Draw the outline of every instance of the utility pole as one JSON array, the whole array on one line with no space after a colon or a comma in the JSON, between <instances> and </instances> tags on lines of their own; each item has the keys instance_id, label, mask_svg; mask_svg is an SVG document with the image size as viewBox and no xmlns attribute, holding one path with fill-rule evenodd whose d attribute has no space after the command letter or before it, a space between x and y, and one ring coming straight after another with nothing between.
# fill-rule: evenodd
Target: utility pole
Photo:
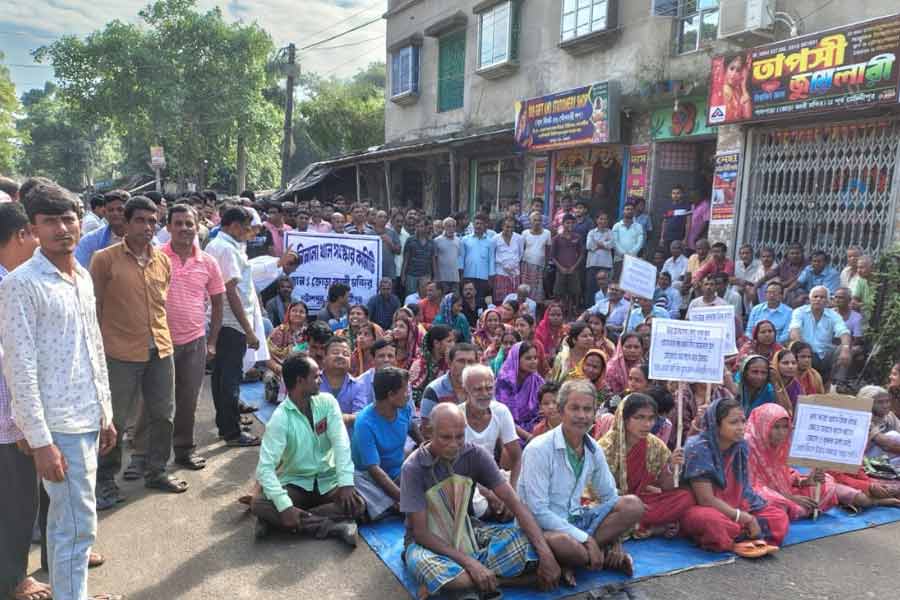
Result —
<instances>
[{"instance_id":1,"label":"utility pole","mask_svg":"<svg viewBox=\"0 0 900 600\"><path fill-rule=\"evenodd\" d=\"M286 99L284 129L281 169L281 190L286 187L288 179L288 164L291 157L292 131L292 117L294 101L294 90L296 70L296 47L292 42L288 47L288 52L286 94Z\"/></svg>"}]
</instances>

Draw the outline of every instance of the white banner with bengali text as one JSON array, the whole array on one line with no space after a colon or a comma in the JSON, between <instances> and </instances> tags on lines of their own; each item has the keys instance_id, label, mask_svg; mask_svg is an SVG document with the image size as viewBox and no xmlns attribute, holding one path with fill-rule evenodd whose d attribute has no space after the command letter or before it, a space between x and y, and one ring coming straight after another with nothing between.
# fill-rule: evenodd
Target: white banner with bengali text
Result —
<instances>
[{"instance_id":1,"label":"white banner with bengali text","mask_svg":"<svg viewBox=\"0 0 900 600\"><path fill-rule=\"evenodd\" d=\"M651 380L715 383L722 384L724 372L724 357L723 348L726 337L725 329L721 325L666 319L653 318L651 326L651 344L649 360L649 375Z\"/></svg>"}]
</instances>

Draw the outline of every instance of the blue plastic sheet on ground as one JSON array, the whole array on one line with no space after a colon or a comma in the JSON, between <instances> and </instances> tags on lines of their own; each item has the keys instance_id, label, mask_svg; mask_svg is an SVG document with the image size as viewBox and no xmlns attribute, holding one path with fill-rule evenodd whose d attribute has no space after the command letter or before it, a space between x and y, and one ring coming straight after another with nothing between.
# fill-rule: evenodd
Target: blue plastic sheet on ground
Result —
<instances>
[{"instance_id":1,"label":"blue plastic sheet on ground","mask_svg":"<svg viewBox=\"0 0 900 600\"><path fill-rule=\"evenodd\" d=\"M242 401L246 404L259 409L253 414L260 422L264 424L268 422L277 407L278 406L265 401L264 386L263 382L257 382L253 383L245 383L240 386L240 396Z\"/></svg>"}]
</instances>

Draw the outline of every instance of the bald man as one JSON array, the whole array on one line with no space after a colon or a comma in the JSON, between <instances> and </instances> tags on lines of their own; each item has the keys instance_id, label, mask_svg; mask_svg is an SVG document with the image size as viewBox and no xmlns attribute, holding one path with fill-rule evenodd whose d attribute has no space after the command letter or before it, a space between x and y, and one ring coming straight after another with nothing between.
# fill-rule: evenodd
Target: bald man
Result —
<instances>
[{"instance_id":1,"label":"bald man","mask_svg":"<svg viewBox=\"0 0 900 600\"><path fill-rule=\"evenodd\" d=\"M488 453L477 445L466 442L466 419L460 407L451 403L441 403L431 412L432 440L412 453L403 464L401 478L400 509L406 515L405 560L408 568L420 587L418 597L423 598L448 590L453 591L476 590L483 593L493 592L502 584L537 585L542 591L557 588L561 570L534 518L521 502ZM500 499L518 521L519 529L500 526L474 526L469 520L469 506L475 485L484 486ZM457 543L443 531L429 528L429 515L446 517L454 523L448 530L473 532ZM459 509L448 514L445 503L438 500L439 496L450 499L450 505ZM458 527L460 519L466 520L465 527Z\"/></svg>"}]
</instances>

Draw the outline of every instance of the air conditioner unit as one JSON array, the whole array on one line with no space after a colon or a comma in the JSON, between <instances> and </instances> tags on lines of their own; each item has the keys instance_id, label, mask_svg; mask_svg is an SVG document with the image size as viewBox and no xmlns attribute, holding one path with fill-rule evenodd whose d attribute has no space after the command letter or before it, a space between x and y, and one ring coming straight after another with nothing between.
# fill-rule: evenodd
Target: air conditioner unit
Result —
<instances>
[{"instance_id":1,"label":"air conditioner unit","mask_svg":"<svg viewBox=\"0 0 900 600\"><path fill-rule=\"evenodd\" d=\"M746 47L768 43L774 39L774 0L721 0L719 14L719 28L718 37L734 42Z\"/></svg>"}]
</instances>

